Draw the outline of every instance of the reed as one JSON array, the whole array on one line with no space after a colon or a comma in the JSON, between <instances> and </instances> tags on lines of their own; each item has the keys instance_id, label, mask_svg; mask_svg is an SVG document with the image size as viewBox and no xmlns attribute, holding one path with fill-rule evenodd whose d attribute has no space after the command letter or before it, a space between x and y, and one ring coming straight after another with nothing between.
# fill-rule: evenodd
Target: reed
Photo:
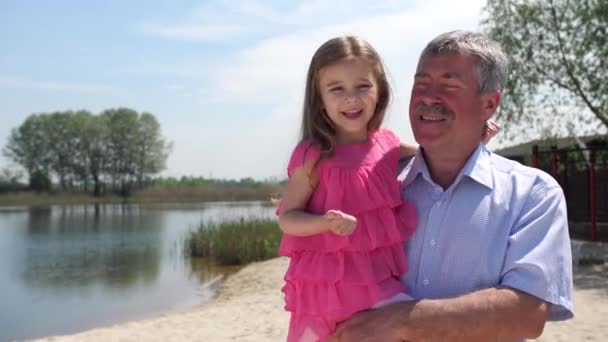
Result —
<instances>
[{"instance_id":1,"label":"reed","mask_svg":"<svg viewBox=\"0 0 608 342\"><path fill-rule=\"evenodd\" d=\"M275 219L244 218L235 220L218 223L214 222L202 223L197 230L191 233L185 240L185 250L187 255L198 257L211 257L221 264L226 265L237 265L274 258L278 255L278 248L282 234Z\"/></svg>"}]
</instances>

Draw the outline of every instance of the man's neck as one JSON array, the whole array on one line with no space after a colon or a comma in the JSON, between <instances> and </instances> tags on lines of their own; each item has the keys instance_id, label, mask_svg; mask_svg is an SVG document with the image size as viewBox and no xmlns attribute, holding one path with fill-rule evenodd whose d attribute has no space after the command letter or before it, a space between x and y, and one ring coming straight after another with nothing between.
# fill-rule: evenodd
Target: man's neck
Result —
<instances>
[{"instance_id":1,"label":"man's neck","mask_svg":"<svg viewBox=\"0 0 608 342\"><path fill-rule=\"evenodd\" d=\"M476 149L478 145L475 145L466 150L462 149L460 151L448 150L437 151L430 149L422 149L425 161L430 173L430 175L434 182L441 186L444 190L450 187L469 159Z\"/></svg>"}]
</instances>

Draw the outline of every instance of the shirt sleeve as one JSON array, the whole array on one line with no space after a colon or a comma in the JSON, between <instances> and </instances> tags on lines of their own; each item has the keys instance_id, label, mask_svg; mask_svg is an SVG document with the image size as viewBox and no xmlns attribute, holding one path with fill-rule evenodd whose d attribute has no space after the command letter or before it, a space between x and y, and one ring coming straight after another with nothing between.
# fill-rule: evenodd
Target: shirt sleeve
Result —
<instances>
[{"instance_id":1,"label":"shirt sleeve","mask_svg":"<svg viewBox=\"0 0 608 342\"><path fill-rule=\"evenodd\" d=\"M287 167L287 171L288 177L292 177L291 176L294 170L303 165L306 160L310 160L314 163L318 163L320 156L320 151L318 147L312 143L308 141L302 141L295 147L292 153ZM279 216L282 210L281 201L279 201L276 208L275 213L276 216ZM315 171L318 175L317 167L315 167Z\"/></svg>"},{"instance_id":2,"label":"shirt sleeve","mask_svg":"<svg viewBox=\"0 0 608 342\"><path fill-rule=\"evenodd\" d=\"M572 289L572 263L571 248L568 229L567 212L564 195L559 185L539 186L535 184L509 236L509 244L501 279L501 284L530 294L552 304L550 313L549 320L565 320L573 317Z\"/></svg>"},{"instance_id":3,"label":"shirt sleeve","mask_svg":"<svg viewBox=\"0 0 608 342\"><path fill-rule=\"evenodd\" d=\"M391 130L387 128L382 128L381 130L380 128L380 133L387 141L390 145L395 146L399 146L401 142L400 138Z\"/></svg>"},{"instance_id":4,"label":"shirt sleeve","mask_svg":"<svg viewBox=\"0 0 608 342\"><path fill-rule=\"evenodd\" d=\"M303 165L306 160L311 160L316 163L319 159L320 155L319 147L308 141L303 141L298 144L293 151L289 161L287 169L288 177L291 177L292 172L297 168Z\"/></svg>"}]
</instances>

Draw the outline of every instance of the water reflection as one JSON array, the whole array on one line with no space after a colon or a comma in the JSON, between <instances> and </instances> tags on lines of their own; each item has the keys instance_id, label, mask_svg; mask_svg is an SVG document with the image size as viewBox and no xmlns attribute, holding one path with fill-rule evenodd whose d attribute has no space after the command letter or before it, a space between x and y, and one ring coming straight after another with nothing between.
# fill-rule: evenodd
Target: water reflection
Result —
<instances>
[{"instance_id":1,"label":"water reflection","mask_svg":"<svg viewBox=\"0 0 608 342\"><path fill-rule=\"evenodd\" d=\"M26 227L23 231L28 235L22 240L23 246L24 260L16 262L25 266L21 275L25 286L32 288L53 288L64 291L91 285L125 288L129 286L156 281L159 272L162 247L162 228L164 224L162 212L149 210L144 216L139 208L132 206L118 205L114 208L104 208L104 212L100 214L99 205L91 207L87 206L66 206L53 210L49 207L45 208L30 208Z\"/></svg>"},{"instance_id":2,"label":"water reflection","mask_svg":"<svg viewBox=\"0 0 608 342\"><path fill-rule=\"evenodd\" d=\"M205 260L183 259L183 239L202 221L230 219L240 217L272 217L273 208L257 203L233 204L213 203L203 204L122 205L117 204L38 207L20 207L0 208L0 270L0 290L3 294L3 305L0 311L0 341L69 333L126 320L140 318L194 305L209 297L213 286L200 286L222 274L233 272L236 268L221 268Z\"/></svg>"}]
</instances>

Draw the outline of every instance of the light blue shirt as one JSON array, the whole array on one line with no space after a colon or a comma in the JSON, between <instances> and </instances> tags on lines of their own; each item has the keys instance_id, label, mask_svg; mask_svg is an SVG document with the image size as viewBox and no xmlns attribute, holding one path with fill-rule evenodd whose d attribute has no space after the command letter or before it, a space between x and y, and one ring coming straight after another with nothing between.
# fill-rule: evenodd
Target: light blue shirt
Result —
<instances>
[{"instance_id":1,"label":"light blue shirt","mask_svg":"<svg viewBox=\"0 0 608 342\"><path fill-rule=\"evenodd\" d=\"M565 200L561 187L551 176L537 169L527 167L489 152L484 145L479 145L451 186L445 191L431 179L429 171L420 151L408 165L401 174L403 196L416 206L419 220L416 231L406 245L409 269L402 279L410 295L415 298L443 298L457 296L500 285L520 290L552 304L549 320L563 320L573 317L572 292L572 261Z\"/></svg>"}]
</instances>

